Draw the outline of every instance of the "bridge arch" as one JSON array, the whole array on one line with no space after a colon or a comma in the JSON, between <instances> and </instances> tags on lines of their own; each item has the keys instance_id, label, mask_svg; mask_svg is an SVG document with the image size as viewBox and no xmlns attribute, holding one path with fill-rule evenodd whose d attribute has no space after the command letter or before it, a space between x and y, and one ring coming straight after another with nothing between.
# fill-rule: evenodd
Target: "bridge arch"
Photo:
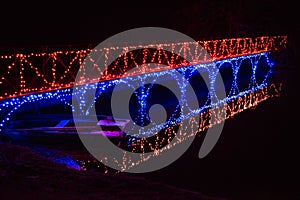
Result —
<instances>
[{"instance_id":1,"label":"bridge arch","mask_svg":"<svg viewBox=\"0 0 300 200\"><path fill-rule=\"evenodd\" d=\"M74 108L73 106L68 99L71 94L62 94L56 93L52 94L46 93L47 94L32 95L25 97L21 97L14 101L16 102L11 104L5 108L5 112L2 113L2 116L0 124L0 131L4 131L3 127L17 114L19 113L34 112L38 111L37 109L45 108L46 107L57 106L58 103L70 108L73 110ZM42 102L43 105L37 103ZM5 101L2 105L7 103ZM32 106L27 106L27 105L31 105Z\"/></svg>"}]
</instances>

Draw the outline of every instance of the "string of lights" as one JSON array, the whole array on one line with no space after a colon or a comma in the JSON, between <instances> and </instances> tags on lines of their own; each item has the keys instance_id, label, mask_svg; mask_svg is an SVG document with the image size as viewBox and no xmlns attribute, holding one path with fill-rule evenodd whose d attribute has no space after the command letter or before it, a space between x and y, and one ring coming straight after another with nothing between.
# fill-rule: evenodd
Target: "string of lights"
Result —
<instances>
[{"instance_id":1,"label":"string of lights","mask_svg":"<svg viewBox=\"0 0 300 200\"><path fill-rule=\"evenodd\" d=\"M125 88L132 88L135 84L140 83L142 86L146 79L151 79L153 82L166 81L166 79L175 79L182 95L178 102L188 108L186 91L183 87L182 78L175 75L177 71L190 78L199 70L206 71L210 79L210 87L213 88L216 86L215 79L212 77L217 73L210 70L212 64L215 64L219 70L225 69L232 73L233 78L231 84L227 86L228 93L225 99L219 99L216 94L212 94L216 99L214 104L208 101L198 109L196 111L189 107L190 113L197 114L208 108L213 107L233 99L237 98L245 93L245 92L254 91L266 86L271 73L273 64L269 59L270 53L261 53L259 54L255 54L231 58L208 63L194 65L168 70L136 76L128 76L121 79L116 79L108 81L90 84L86 84L81 86L77 86L73 88L62 89L23 96L2 100L0 104L0 109L2 116L0 127L3 127L11 119L11 115L20 109L23 105L51 99L62 102L73 110L76 109L84 116L89 115L90 109L94 109L94 105L98 98L108 90L114 86L124 84ZM140 97L140 93L134 93L138 99L138 105L140 105L139 115L144 117L140 118L143 120L148 116L143 106L147 104L147 100L150 95L151 87L149 87L142 93L143 98ZM242 68L247 68L246 61L250 64L251 71L249 75L250 79L247 82L247 87L241 87L238 76ZM256 71L259 69L258 66L267 68L263 78L258 84L257 80ZM88 102L84 96L89 90L97 90L97 92L93 102ZM189 114L180 118L171 118L169 122L165 125L173 125L190 117ZM138 134L148 135L161 129L163 125L156 125L155 129L151 129L150 132L143 132ZM78 100L77 107L75 107L71 104L72 92ZM207 99L209 99L211 94L207 94ZM163 80L159 80L162 76Z\"/></svg>"},{"instance_id":2,"label":"string of lights","mask_svg":"<svg viewBox=\"0 0 300 200\"><path fill-rule=\"evenodd\" d=\"M179 144L197 135L201 136L207 129L219 124L227 119L232 118L239 113L249 109L253 109L261 103L271 98L279 97L282 89L282 83L271 84L254 91L246 92L237 98L229 100L222 106L218 106L201 112L198 116L194 116L188 119L187 118L188 126L194 126L199 125L196 132L189 132L182 129L180 132L176 132L176 128L180 125L178 123L163 130L161 134L157 134L155 138L140 138L131 141L131 144L124 151L123 158L119 160L115 158L111 158L123 171L127 170L159 155ZM107 173L110 169L104 165L106 164L108 159L107 157L104 157L99 161L93 158L85 160L78 160L82 170L86 170L93 165L103 169ZM133 160L133 158L129 157L126 151L137 152L135 153L155 152L155 154L148 154L148 156L143 155L137 160ZM172 139L178 139L170 146L166 147ZM199 124L196 122L199 116ZM180 137L174 137L177 133ZM225 112L220 109L220 108L225 109ZM226 115L222 114L226 113Z\"/></svg>"},{"instance_id":3,"label":"string of lights","mask_svg":"<svg viewBox=\"0 0 300 200\"><path fill-rule=\"evenodd\" d=\"M133 152L139 152L143 153L151 151L156 153L148 156L146 157L142 157L138 160L134 160L127 155L125 150L123 159L119 161L115 159L115 162L120 166L122 170L130 169L130 168L145 162L151 158L151 156L158 156L165 151L166 151L194 136L198 133L203 133L207 129L226 120L226 119L234 117L237 114L243 111L251 108L255 108L258 104L270 98L275 97L279 97L282 85L280 84L270 84L270 85L263 87L258 90L247 93L245 93L241 96L225 103L225 106L220 106L214 107L201 113L200 114L200 123L197 132L192 133L182 129L180 132L176 132L176 125L170 127L164 130L160 137L158 136L153 140L145 137L140 139L134 140L131 145L132 147L130 150ZM188 126L193 126L197 125L197 115L188 119ZM177 140L171 144L171 146L166 147L173 139ZM221 108L225 110L226 115L223 115L224 111L219 108ZM177 134L180 137L173 137Z\"/></svg>"},{"instance_id":4,"label":"string of lights","mask_svg":"<svg viewBox=\"0 0 300 200\"><path fill-rule=\"evenodd\" d=\"M0 65L1 69L0 80L0 99L10 98L39 92L43 92L72 87L77 73L85 57L94 65L97 77L90 78L91 79L84 78L80 84L85 84L94 82L111 80L131 75L136 75L180 67L188 65L218 60L271 51L276 51L285 48L287 41L287 36L263 36L254 38L238 38L192 42L184 42L160 44L153 44L118 47L111 47L100 49L93 49L99 56L99 59L105 59L106 71L101 71L97 65L97 61L93 60L88 54L93 50L88 49L73 51L61 51L37 53L4 55L0 55ZM148 62L153 62L158 63L157 68L148 68L146 67L136 70L136 74L126 74L126 72L139 64L144 64ZM129 53L120 57L112 63L107 63L107 58L116 52L124 52L129 49ZM190 56L193 58L190 63L174 54L174 49L178 49L186 56ZM141 49L142 58L134 55L131 50ZM170 49L169 53L161 50L162 46L165 49ZM208 51L210 58L205 55ZM97 78L101 76L101 80Z\"/></svg>"},{"instance_id":5,"label":"string of lights","mask_svg":"<svg viewBox=\"0 0 300 200\"><path fill-rule=\"evenodd\" d=\"M141 155L140 159L134 160L126 155L126 151L146 153L150 151L155 152L154 156L157 156L170 148L170 141L176 139L175 135L180 135L179 139L172 143L172 147L221 122L247 109L253 108L263 101L279 95L281 90L281 84L270 84L274 63L270 60L271 51L276 51L286 47L287 36L265 36L254 38L240 38L205 41L164 44L155 44L120 47L112 47L101 49L94 49L100 59L104 59L106 70L101 72L97 61L88 54L93 50L89 49L74 51L59 51L48 53L39 53L8 55L0 56L0 66L5 69L0 73L0 131L5 131L6 126L11 120L13 115L19 112L28 105L44 102L49 105L64 104L73 111L80 111L82 116L88 116L100 97L117 85L122 85L126 88L133 88L137 84L143 85L150 78L154 82L175 80L180 91L179 104L185 106L189 110L189 114L176 116L179 106L173 111L173 115L165 122L155 125L147 131L141 129L136 133L136 137L132 137L122 159L111 158L123 171L152 158ZM185 77L190 82L199 71L207 73L209 80L209 88L213 91L203 95L208 99L198 108L192 108L187 104L188 100L187 90L182 78ZM153 83L134 94L138 102L138 119L141 123L149 118L146 107L153 88ZM78 85L73 85L77 71L83 70L82 65L85 59L94 67L96 77L86 78L84 70ZM217 93L216 73L228 73L223 77L225 81L226 98L220 98ZM197 131L193 133L183 130L176 132L177 128L183 121L187 121L190 127L196 126ZM108 63L108 57L116 51L124 52L129 50L129 53L122 55L112 63ZM172 52L174 48L179 48L186 58L189 53L193 58L190 63ZM96 90L96 94L92 102L85 98L85 93ZM126 73L137 66L141 64L145 64L133 73ZM71 103L73 94L78 99L75 105ZM155 68L148 67L147 63L158 63ZM171 48L170 52L161 50L162 46ZM86 162L81 162L82 169L86 169ZM205 57L206 51L210 53L211 58ZM200 118L200 125L197 127L197 118ZM216 66L217 70L213 70L212 65ZM182 76L175 76L179 72ZM205 50L200 50L201 45ZM142 51L133 52L137 49ZM103 162L108 159L104 157Z\"/></svg>"}]
</instances>

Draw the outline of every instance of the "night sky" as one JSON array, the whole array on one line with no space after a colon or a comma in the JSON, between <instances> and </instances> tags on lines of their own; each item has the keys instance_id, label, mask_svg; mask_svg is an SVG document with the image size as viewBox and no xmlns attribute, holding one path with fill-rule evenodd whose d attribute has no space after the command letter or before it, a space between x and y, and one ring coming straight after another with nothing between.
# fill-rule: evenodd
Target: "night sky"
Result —
<instances>
[{"instance_id":1,"label":"night sky","mask_svg":"<svg viewBox=\"0 0 300 200\"><path fill-rule=\"evenodd\" d=\"M273 1L225 1L221 3L217 3L209 0L199 1L195 0L191 1L183 1L175 0L171 2L163 1L140 1L140 3L125 1L120 1L110 0L104 4L99 1L92 2L86 1L79 3L70 2L66 3L51 1L46 2L42 1L38 4L25 1L21 3L6 3L0 6L1 29L0 36L0 43L1 49L15 48L19 50L23 48L29 48L36 49L41 46L49 46L64 47L70 45L77 45L85 46L89 44L97 44L109 37L120 32L133 28L149 26L154 26L168 28L176 30L188 35L196 39L211 39L240 36L245 37L250 36L288 34L294 37L299 30L299 25L296 14L298 7L286 1L279 2Z\"/></svg>"}]
</instances>

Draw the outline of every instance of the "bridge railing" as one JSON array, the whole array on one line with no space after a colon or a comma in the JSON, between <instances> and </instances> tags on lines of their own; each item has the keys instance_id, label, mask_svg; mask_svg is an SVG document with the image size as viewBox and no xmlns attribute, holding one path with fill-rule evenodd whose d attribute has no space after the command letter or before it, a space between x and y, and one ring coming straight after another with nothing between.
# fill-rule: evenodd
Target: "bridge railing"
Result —
<instances>
[{"instance_id":1,"label":"bridge railing","mask_svg":"<svg viewBox=\"0 0 300 200\"><path fill-rule=\"evenodd\" d=\"M174 49L179 49L184 55L188 54L192 59L193 64L223 59L233 57L270 51L277 51L286 47L287 40L287 36L263 36L254 38L236 38L217 40L190 42L184 42L130 46L117 46L100 49L93 49L96 53L99 58L104 60L106 70L102 71L97 64L97 60L94 59L88 54L93 50L89 49L35 53L23 54L0 55L0 99L15 97L40 92L72 87L77 73L81 68L81 66L86 59L94 65L95 76L88 79L83 79L82 84L119 78L125 75L127 71L142 64L149 63L162 63L155 68L143 68L135 73L140 74L183 66L187 65L189 62L174 54ZM129 52L123 55L111 63L106 62L110 56L118 52ZM163 51L162 47L170 49L170 52ZM210 56L207 56L207 51ZM101 75L101 80L98 79Z\"/></svg>"}]
</instances>

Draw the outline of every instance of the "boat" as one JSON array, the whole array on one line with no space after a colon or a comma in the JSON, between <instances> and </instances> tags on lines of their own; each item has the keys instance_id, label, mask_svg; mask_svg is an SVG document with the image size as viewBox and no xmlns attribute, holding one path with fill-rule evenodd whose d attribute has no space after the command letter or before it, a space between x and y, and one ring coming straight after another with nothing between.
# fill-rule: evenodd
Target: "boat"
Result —
<instances>
[{"instance_id":1,"label":"boat","mask_svg":"<svg viewBox=\"0 0 300 200\"><path fill-rule=\"evenodd\" d=\"M108 137L113 142L119 146L122 140L123 142L127 134L124 131L126 125L131 121L127 119L115 118L111 116L97 116L98 121L95 121L93 117L82 117L76 118L76 127L73 117L69 117L68 119L61 119L57 120L53 117L48 117L49 124L53 124L53 120L57 122L53 125L47 126L40 126L40 124L45 124L46 119L41 120L35 119L29 119L20 121L16 121L7 128L6 127L5 133L8 138L12 140L35 141L44 142L45 140L50 141L63 142L67 142L72 140L72 138L79 139L78 134L97 135L102 135Z\"/></svg>"}]
</instances>

